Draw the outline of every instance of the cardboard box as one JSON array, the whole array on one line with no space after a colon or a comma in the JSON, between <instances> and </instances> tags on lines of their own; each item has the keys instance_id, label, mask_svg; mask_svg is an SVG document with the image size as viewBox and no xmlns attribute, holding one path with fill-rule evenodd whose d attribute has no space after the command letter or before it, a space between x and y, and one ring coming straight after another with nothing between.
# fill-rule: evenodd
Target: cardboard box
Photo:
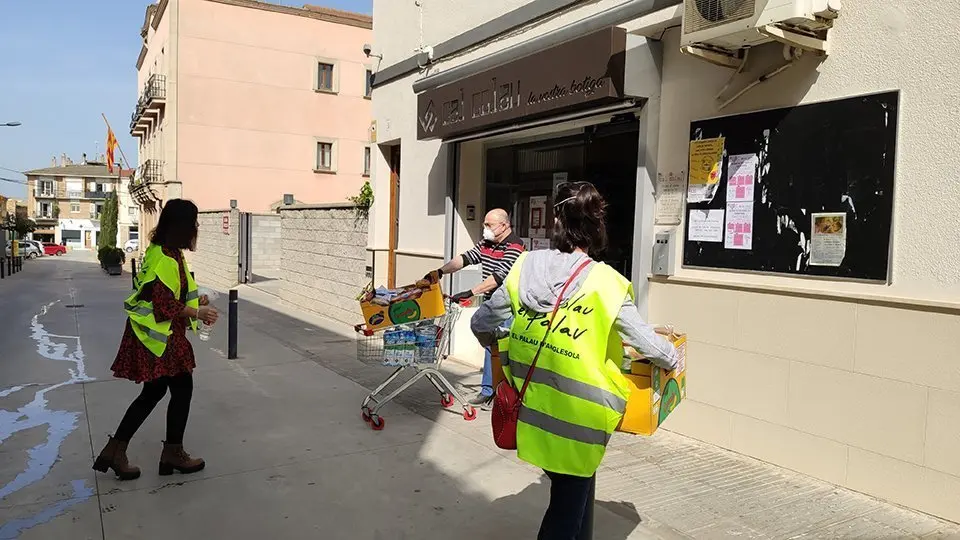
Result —
<instances>
[{"instance_id":1,"label":"cardboard box","mask_svg":"<svg viewBox=\"0 0 960 540\"><path fill-rule=\"evenodd\" d=\"M652 435L663 423L668 416L686 396L686 336L675 334L670 338L677 350L679 361L676 369L672 371L659 368L645 360L634 350L624 351L632 358L631 373L623 374L631 391L623 419L617 429L623 432L644 435Z\"/></svg>"},{"instance_id":2,"label":"cardboard box","mask_svg":"<svg viewBox=\"0 0 960 540\"><path fill-rule=\"evenodd\" d=\"M394 290L399 296L387 305L381 305L375 301L372 284L363 292L360 298L360 306L364 318L365 330L374 331L401 324L414 323L420 320L437 317L445 314L443 296L437 279L426 280Z\"/></svg>"}]
</instances>

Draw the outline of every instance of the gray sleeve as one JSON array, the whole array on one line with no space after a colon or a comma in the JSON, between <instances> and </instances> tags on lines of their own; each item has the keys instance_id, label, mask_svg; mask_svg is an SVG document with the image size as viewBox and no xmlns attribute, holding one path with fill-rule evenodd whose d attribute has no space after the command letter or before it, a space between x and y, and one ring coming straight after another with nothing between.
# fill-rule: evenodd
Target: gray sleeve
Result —
<instances>
[{"instance_id":1,"label":"gray sleeve","mask_svg":"<svg viewBox=\"0 0 960 540\"><path fill-rule=\"evenodd\" d=\"M500 287L494 293L490 299L482 303L471 319L471 329L482 346L486 347L491 345L497 338L497 330L512 314L510 299L505 287Z\"/></svg>"},{"instance_id":2,"label":"gray sleeve","mask_svg":"<svg viewBox=\"0 0 960 540\"><path fill-rule=\"evenodd\" d=\"M622 305L616 321L616 328L624 342L638 351L653 363L660 367L667 369L675 368L678 360L676 354L676 350L666 338L656 333L653 327L642 320L638 311L631 298L627 297Z\"/></svg>"}]
</instances>

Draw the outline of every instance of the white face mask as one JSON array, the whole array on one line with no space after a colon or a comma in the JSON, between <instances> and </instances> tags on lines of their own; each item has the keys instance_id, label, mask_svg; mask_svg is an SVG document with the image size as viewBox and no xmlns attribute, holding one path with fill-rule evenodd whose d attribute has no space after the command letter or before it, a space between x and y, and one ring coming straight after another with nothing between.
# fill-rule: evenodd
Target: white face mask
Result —
<instances>
[{"instance_id":1,"label":"white face mask","mask_svg":"<svg viewBox=\"0 0 960 540\"><path fill-rule=\"evenodd\" d=\"M496 236L492 229L488 228L489 227L484 227L483 232L483 239L489 242L491 242L495 240Z\"/></svg>"}]
</instances>

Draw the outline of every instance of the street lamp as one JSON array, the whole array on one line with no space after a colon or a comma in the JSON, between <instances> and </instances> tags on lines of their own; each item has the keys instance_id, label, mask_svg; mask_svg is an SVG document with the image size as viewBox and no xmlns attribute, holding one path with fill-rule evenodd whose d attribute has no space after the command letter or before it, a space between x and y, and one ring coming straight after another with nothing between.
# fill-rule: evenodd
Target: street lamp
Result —
<instances>
[{"instance_id":1,"label":"street lamp","mask_svg":"<svg viewBox=\"0 0 960 540\"><path fill-rule=\"evenodd\" d=\"M13 121L15 122L9 122L2 124L0 124L0 126L5 127L16 127L21 125L21 122Z\"/></svg>"}]
</instances>

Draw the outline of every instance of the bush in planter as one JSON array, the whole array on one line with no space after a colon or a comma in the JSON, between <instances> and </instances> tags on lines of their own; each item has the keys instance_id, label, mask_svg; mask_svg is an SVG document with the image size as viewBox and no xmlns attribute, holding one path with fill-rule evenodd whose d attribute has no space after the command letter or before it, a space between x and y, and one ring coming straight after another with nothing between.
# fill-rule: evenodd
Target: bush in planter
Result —
<instances>
[{"instance_id":1,"label":"bush in planter","mask_svg":"<svg viewBox=\"0 0 960 540\"><path fill-rule=\"evenodd\" d=\"M103 247L98 252L98 257L103 268L109 271L113 270L111 274L115 275L120 273L123 264L125 260L125 254L122 249L114 247Z\"/></svg>"}]
</instances>

